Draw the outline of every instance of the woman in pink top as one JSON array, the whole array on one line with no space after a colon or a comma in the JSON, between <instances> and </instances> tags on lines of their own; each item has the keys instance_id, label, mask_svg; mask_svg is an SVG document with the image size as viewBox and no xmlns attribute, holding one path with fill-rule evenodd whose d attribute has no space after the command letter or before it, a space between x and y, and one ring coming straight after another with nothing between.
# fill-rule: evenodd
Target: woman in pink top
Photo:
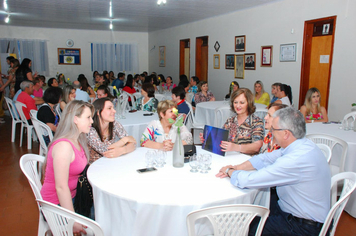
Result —
<instances>
[{"instance_id":1,"label":"woman in pink top","mask_svg":"<svg viewBox=\"0 0 356 236\"><path fill-rule=\"evenodd\" d=\"M43 186L41 190L41 194L44 200L51 202L74 212L73 199L76 194L76 188L79 174L83 171L88 162L89 154L86 135L89 131L93 122L92 118L94 111L93 106L89 103L77 100L74 100L67 104L62 114L62 118L58 126L52 143L50 144L45 166L45 177ZM81 233L81 232L86 233L82 225L75 223L73 227L74 235Z\"/></svg>"}]
</instances>

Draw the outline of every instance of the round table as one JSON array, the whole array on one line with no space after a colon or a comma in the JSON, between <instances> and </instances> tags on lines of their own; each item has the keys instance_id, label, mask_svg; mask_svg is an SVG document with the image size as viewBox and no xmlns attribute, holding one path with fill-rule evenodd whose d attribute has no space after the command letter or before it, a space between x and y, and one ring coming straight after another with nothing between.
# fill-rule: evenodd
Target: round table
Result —
<instances>
[{"instance_id":1,"label":"round table","mask_svg":"<svg viewBox=\"0 0 356 236\"><path fill-rule=\"evenodd\" d=\"M316 123L307 123L306 128L307 134L325 134L337 137L347 142L348 144L348 149L345 161L345 171L356 172L356 133L352 130L346 131L340 128L342 124L323 124L321 121ZM351 215L356 218L356 191L351 196L348 203L344 209ZM336 165L334 166L339 166L338 164L340 160L339 156L341 155L341 146L335 146L330 164L331 166ZM331 173L334 174L336 173Z\"/></svg>"},{"instance_id":2,"label":"round table","mask_svg":"<svg viewBox=\"0 0 356 236\"><path fill-rule=\"evenodd\" d=\"M226 108L230 107L230 105L229 101L213 101L209 102L203 102L199 103L196 105L195 114L195 119L197 123L202 124L213 126L216 124L215 121L215 110L219 108L225 107ZM256 104L258 103L255 104L256 108L256 112L259 111L266 110L266 106L262 104ZM235 113L230 112L231 116Z\"/></svg>"},{"instance_id":3,"label":"round table","mask_svg":"<svg viewBox=\"0 0 356 236\"><path fill-rule=\"evenodd\" d=\"M110 159L103 157L92 164L88 171L88 177L93 189L95 209L95 219L101 226L106 235L141 236L152 235L161 235L180 236L187 235L186 222L186 216L192 211L208 207L228 204L255 203L268 206L269 202L269 190L239 189L230 184L229 178L220 179L214 176L221 167L230 164L237 164L249 159L249 156L235 153L227 153L225 157L213 154L211 170L208 174L196 173L191 173L189 163L182 168L172 168L172 152L167 152L167 164L163 167L154 172L139 174L136 170L145 167L145 154L149 148L138 148L133 152L117 158ZM196 227L198 232L211 231L203 222ZM197 153L209 153L198 146Z\"/></svg>"},{"instance_id":4,"label":"round table","mask_svg":"<svg viewBox=\"0 0 356 236\"><path fill-rule=\"evenodd\" d=\"M121 123L129 135L134 137L135 138L137 142L137 146L141 145L140 144L140 141L142 134L147 127L148 124L153 120L158 120L158 114L153 112L143 111L138 111L132 113L128 112L124 113L125 119L115 119L120 123ZM149 116L144 116L144 114L151 114L149 113L153 113L153 115Z\"/></svg>"}]
</instances>

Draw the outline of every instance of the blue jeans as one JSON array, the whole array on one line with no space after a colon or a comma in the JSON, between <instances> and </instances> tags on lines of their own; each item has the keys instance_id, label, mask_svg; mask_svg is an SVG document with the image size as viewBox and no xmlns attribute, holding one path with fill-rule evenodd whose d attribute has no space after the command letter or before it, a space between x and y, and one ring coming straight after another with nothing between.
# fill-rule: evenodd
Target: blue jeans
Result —
<instances>
[{"instance_id":1,"label":"blue jeans","mask_svg":"<svg viewBox=\"0 0 356 236\"><path fill-rule=\"evenodd\" d=\"M270 214L267 219L266 223L262 232L262 236L279 236L277 235L284 236L318 236L320 232L322 225L318 226L315 226L303 223L296 219L290 214L282 211L279 206L277 201L279 196L273 196L271 191L271 195ZM255 235L255 234L260 218L255 218L252 222L250 228L249 235Z\"/></svg>"}]
</instances>

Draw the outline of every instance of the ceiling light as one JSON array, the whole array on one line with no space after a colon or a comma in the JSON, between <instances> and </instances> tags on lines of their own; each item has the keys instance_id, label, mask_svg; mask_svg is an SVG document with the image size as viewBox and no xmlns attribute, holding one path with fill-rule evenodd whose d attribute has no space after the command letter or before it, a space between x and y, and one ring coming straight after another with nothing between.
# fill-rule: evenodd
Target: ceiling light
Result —
<instances>
[{"instance_id":1,"label":"ceiling light","mask_svg":"<svg viewBox=\"0 0 356 236\"><path fill-rule=\"evenodd\" d=\"M110 23L110 24L109 28L112 29L113 29L113 25L111 20Z\"/></svg>"},{"instance_id":2,"label":"ceiling light","mask_svg":"<svg viewBox=\"0 0 356 236\"><path fill-rule=\"evenodd\" d=\"M159 5L163 4L161 3L166 4L166 0L158 0L157 3Z\"/></svg>"},{"instance_id":3,"label":"ceiling light","mask_svg":"<svg viewBox=\"0 0 356 236\"><path fill-rule=\"evenodd\" d=\"M109 16L111 19L112 15L112 3L110 0L109 12Z\"/></svg>"},{"instance_id":4,"label":"ceiling light","mask_svg":"<svg viewBox=\"0 0 356 236\"><path fill-rule=\"evenodd\" d=\"M7 0L4 0L3 3L4 9L5 11L8 10Z\"/></svg>"},{"instance_id":5,"label":"ceiling light","mask_svg":"<svg viewBox=\"0 0 356 236\"><path fill-rule=\"evenodd\" d=\"M4 22L5 20L5 23L9 23L10 19L10 15L9 15L5 18Z\"/></svg>"}]
</instances>

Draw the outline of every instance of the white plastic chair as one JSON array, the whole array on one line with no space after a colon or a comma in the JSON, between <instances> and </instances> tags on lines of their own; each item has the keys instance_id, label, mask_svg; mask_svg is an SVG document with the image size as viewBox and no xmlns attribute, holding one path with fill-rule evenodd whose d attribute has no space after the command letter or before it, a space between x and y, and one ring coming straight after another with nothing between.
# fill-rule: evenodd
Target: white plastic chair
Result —
<instances>
[{"instance_id":1,"label":"white plastic chair","mask_svg":"<svg viewBox=\"0 0 356 236\"><path fill-rule=\"evenodd\" d=\"M204 126L204 124L197 123L195 120L195 117L194 112L192 106L189 102L186 101L187 104L190 110L186 117L185 123L188 129L188 130L192 129L194 130L193 135L193 140L194 144L201 144L199 134L201 132L203 132Z\"/></svg>"},{"instance_id":2,"label":"white plastic chair","mask_svg":"<svg viewBox=\"0 0 356 236\"><path fill-rule=\"evenodd\" d=\"M130 111L133 107L135 103L135 99L134 95L131 94L126 92L127 91L122 92L127 96L127 101L126 105L127 103L126 107L127 105ZM132 103L131 107L128 101L129 97L131 100L131 105Z\"/></svg>"},{"instance_id":3,"label":"white plastic chair","mask_svg":"<svg viewBox=\"0 0 356 236\"><path fill-rule=\"evenodd\" d=\"M154 95L156 99L160 102L161 101L166 100L165 95L163 94L154 93L156 94Z\"/></svg>"},{"instance_id":4,"label":"white plastic chair","mask_svg":"<svg viewBox=\"0 0 356 236\"><path fill-rule=\"evenodd\" d=\"M31 119L38 138L40 143L39 151L39 155L46 156L48 151L48 148L45 141L43 137L44 135L49 136L49 140L52 141L53 139L53 135L52 131L49 126L37 119L37 113L38 112L34 110L31 110ZM35 111L36 112L35 115L33 111Z\"/></svg>"},{"instance_id":5,"label":"white plastic chair","mask_svg":"<svg viewBox=\"0 0 356 236\"><path fill-rule=\"evenodd\" d=\"M344 172L336 175L332 177L331 182L331 204L332 206L329 212L321 230L319 236L325 236L332 222L332 227L330 232L330 236L334 235L341 215L352 193L356 187L356 172ZM343 186L342 191L340 197L338 201L336 201L337 190L338 182L343 182Z\"/></svg>"},{"instance_id":6,"label":"white plastic chair","mask_svg":"<svg viewBox=\"0 0 356 236\"><path fill-rule=\"evenodd\" d=\"M112 95L114 94L114 90L112 85L111 87L109 84L108 88L110 92L111 96Z\"/></svg>"},{"instance_id":7,"label":"white plastic chair","mask_svg":"<svg viewBox=\"0 0 356 236\"><path fill-rule=\"evenodd\" d=\"M9 109L10 114L12 119L12 129L11 138L11 142L14 142L15 140L16 130L16 126L19 122L20 123L22 124L22 121L18 114L18 113L13 102L10 98L6 97L5 98L6 102Z\"/></svg>"},{"instance_id":8,"label":"white plastic chair","mask_svg":"<svg viewBox=\"0 0 356 236\"><path fill-rule=\"evenodd\" d=\"M42 187L41 180L41 169L43 164L45 160L45 157L43 156L38 155L34 154L24 154L20 159L20 167L22 171L28 180L36 199L42 199L41 193L40 192ZM49 229L49 227L47 223L44 219L42 214L41 213L41 209L40 205L36 204L38 205L39 213L39 217L38 236L44 236L45 234Z\"/></svg>"},{"instance_id":9,"label":"white plastic chair","mask_svg":"<svg viewBox=\"0 0 356 236\"><path fill-rule=\"evenodd\" d=\"M220 107L215 109L215 115L214 126L219 128L223 127L223 126L228 118L234 115L233 114L231 111L230 105L229 107Z\"/></svg>"},{"instance_id":10,"label":"white plastic chair","mask_svg":"<svg viewBox=\"0 0 356 236\"><path fill-rule=\"evenodd\" d=\"M73 235L73 224L76 222L88 227L85 230L88 235L104 236L103 230L101 228L99 224L92 220L86 217L80 215L76 213L59 206L43 200L37 199L38 204L40 205L42 210L49 225L53 235L56 236Z\"/></svg>"},{"instance_id":11,"label":"white plastic chair","mask_svg":"<svg viewBox=\"0 0 356 236\"><path fill-rule=\"evenodd\" d=\"M328 163L330 162L332 154L330 147L325 144L319 143L317 144L316 144L323 153L324 154L326 158Z\"/></svg>"},{"instance_id":12,"label":"white plastic chair","mask_svg":"<svg viewBox=\"0 0 356 236\"><path fill-rule=\"evenodd\" d=\"M186 102L192 103L193 97L194 97L194 93L190 92L188 94L187 92L185 98Z\"/></svg>"},{"instance_id":13,"label":"white plastic chair","mask_svg":"<svg viewBox=\"0 0 356 236\"><path fill-rule=\"evenodd\" d=\"M118 102L120 102L121 108L121 109L126 110L127 110L128 100L128 96L126 92L123 92L118 98Z\"/></svg>"},{"instance_id":14,"label":"white plastic chair","mask_svg":"<svg viewBox=\"0 0 356 236\"><path fill-rule=\"evenodd\" d=\"M269 214L269 209L261 206L256 205L241 204L231 205L212 207L195 211L188 213L187 220L188 236L195 236L195 221L201 218L208 218L213 227L214 231L214 236L233 235L239 236L243 236L247 235L249 230L249 226L252 220L257 216L261 216L260 222L256 231L255 235L257 236L261 235L263 228Z\"/></svg>"},{"instance_id":15,"label":"white plastic chair","mask_svg":"<svg viewBox=\"0 0 356 236\"><path fill-rule=\"evenodd\" d=\"M332 176L338 173L344 172L344 168L346 156L348 148L348 143L343 140L333 136L324 134L310 134L305 136L316 144L321 143L327 145L331 150L332 153L334 148L337 144L342 146L342 153L341 155L338 167L330 164L331 172Z\"/></svg>"},{"instance_id":16,"label":"white plastic chair","mask_svg":"<svg viewBox=\"0 0 356 236\"><path fill-rule=\"evenodd\" d=\"M62 113L60 108L60 104L59 102L56 106L55 104L55 110L56 114L60 117L58 118L61 118L61 113Z\"/></svg>"},{"instance_id":17,"label":"white plastic chair","mask_svg":"<svg viewBox=\"0 0 356 236\"><path fill-rule=\"evenodd\" d=\"M22 122L21 125L20 145L20 147L22 146L22 142L23 136L24 128L27 128L27 149L31 149L32 147L32 141L33 125L29 125L27 120L23 112L23 107L26 107L26 105L20 102L16 101L15 100L15 105L20 116Z\"/></svg>"},{"instance_id":18,"label":"white plastic chair","mask_svg":"<svg viewBox=\"0 0 356 236\"><path fill-rule=\"evenodd\" d=\"M344 120L345 120L349 121L354 122L356 118L356 111L352 112L351 112L345 115L343 119Z\"/></svg>"},{"instance_id":19,"label":"white plastic chair","mask_svg":"<svg viewBox=\"0 0 356 236\"><path fill-rule=\"evenodd\" d=\"M140 98L141 96L142 98L142 94L139 92L137 92L132 95L135 96L136 99Z\"/></svg>"}]
</instances>

